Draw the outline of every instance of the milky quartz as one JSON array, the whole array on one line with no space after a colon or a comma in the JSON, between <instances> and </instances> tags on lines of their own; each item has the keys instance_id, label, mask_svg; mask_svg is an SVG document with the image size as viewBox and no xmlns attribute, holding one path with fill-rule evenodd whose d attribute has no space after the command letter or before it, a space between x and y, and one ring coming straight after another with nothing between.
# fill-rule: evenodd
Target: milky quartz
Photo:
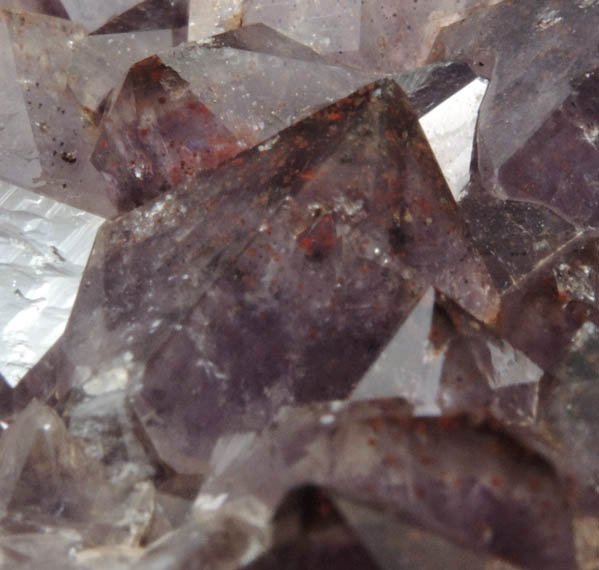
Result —
<instances>
[{"instance_id":1,"label":"milky quartz","mask_svg":"<svg viewBox=\"0 0 599 570\"><path fill-rule=\"evenodd\" d=\"M100 132L98 128L103 116L115 98L130 65L160 49L172 47L177 41L171 29L155 30L85 36L82 26L49 16L4 12L4 21L0 23L0 40L5 46L1 62L7 81L3 84L8 103L0 139L6 141L0 156L0 178L47 195L104 217L113 217L118 210L118 201L111 186L89 161Z\"/></svg>"},{"instance_id":2,"label":"milky quartz","mask_svg":"<svg viewBox=\"0 0 599 570\"><path fill-rule=\"evenodd\" d=\"M83 2L76 0L61 0L68 14L70 19L78 22L85 26L88 31L92 31L98 28L112 17L117 15L131 8L140 2L137 0L109 0L101 2Z\"/></svg>"},{"instance_id":3,"label":"milky quartz","mask_svg":"<svg viewBox=\"0 0 599 570\"><path fill-rule=\"evenodd\" d=\"M331 61L351 65L365 70L394 71L418 67L426 62L437 34L442 27L462 19L474 8L496 3L496 0L421 0L417 2L394 2L387 0L350 0L342 2L338 0L310 0L302 2L271 0L245 0L241 16L245 25L261 22L311 47ZM201 4L204 0L194 0Z\"/></svg>"},{"instance_id":4,"label":"milky quartz","mask_svg":"<svg viewBox=\"0 0 599 570\"><path fill-rule=\"evenodd\" d=\"M10 87L18 114L11 118L15 129L22 129L28 137L16 147L19 152L26 139L27 153L21 153L30 160L27 170L18 174L16 180L12 173L13 165L8 161L0 176L6 180L51 196L59 196L71 205L105 216L113 216L116 210L107 194L108 185L88 160L97 136L96 113L79 103L68 85L68 72L76 43L83 37L82 27L63 20L35 14L22 14L6 12L4 18L11 49L3 53L3 58L11 59L16 71L15 83ZM23 104L27 114L18 110ZM96 188L93 195L89 192L90 187Z\"/></svg>"}]
</instances>

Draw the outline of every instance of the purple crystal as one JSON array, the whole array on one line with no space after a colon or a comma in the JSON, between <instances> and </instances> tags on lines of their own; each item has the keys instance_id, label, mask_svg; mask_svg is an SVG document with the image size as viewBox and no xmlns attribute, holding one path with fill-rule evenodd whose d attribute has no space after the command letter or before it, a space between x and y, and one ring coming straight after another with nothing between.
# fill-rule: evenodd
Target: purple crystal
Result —
<instances>
[{"instance_id":1,"label":"purple crystal","mask_svg":"<svg viewBox=\"0 0 599 570\"><path fill-rule=\"evenodd\" d=\"M224 160L238 153L242 148L235 137L194 94L185 80L154 56L135 65L129 72L109 117L104 121L101 134L92 159L95 167L111 176L120 189L116 200L119 211L129 210L188 180L200 170L212 169Z\"/></svg>"},{"instance_id":2,"label":"purple crystal","mask_svg":"<svg viewBox=\"0 0 599 570\"><path fill-rule=\"evenodd\" d=\"M0 3L0 9L10 9L29 12L39 13L61 18L68 19L68 15L64 8L61 0L2 0Z\"/></svg>"},{"instance_id":3,"label":"purple crystal","mask_svg":"<svg viewBox=\"0 0 599 570\"><path fill-rule=\"evenodd\" d=\"M218 497L242 518L247 507L257 512L271 513L289 488L308 480L401 516L410 523L451 540L470 550L504 558L517 566L539 569L574 567L574 552L567 491L548 464L487 424L476 425L462 418L412 420L407 406L387 400L346 405L340 403L281 410L270 428L258 436L248 433L222 439L212 457L212 474L203 487L194 507L201 513L209 510L211 501Z\"/></svg>"},{"instance_id":4,"label":"purple crystal","mask_svg":"<svg viewBox=\"0 0 599 570\"><path fill-rule=\"evenodd\" d=\"M389 80L364 89L287 130L268 143L243 154L229 164L199 178L193 189L168 195L104 227L96 243L67 334L19 387L19 392L64 393L72 384L81 385L107 370L123 369L128 376L138 378L133 398L136 411L163 459L184 469L191 458L206 459L215 440L222 432L265 425L275 408L284 403L346 397L427 286L435 285L481 317L494 313L496 302L485 267L465 241L459 214L403 93ZM159 248L164 243L177 243L177 253Z\"/></svg>"},{"instance_id":5,"label":"purple crystal","mask_svg":"<svg viewBox=\"0 0 599 570\"><path fill-rule=\"evenodd\" d=\"M599 175L599 153L596 148L599 137L599 71L586 72L583 77L573 83L571 95L562 102L527 142L510 157L500 169L499 176L504 190L512 197L524 200L537 201L547 205L581 226L599 227L599 193L595 181ZM572 191L576 188L575 199Z\"/></svg>"},{"instance_id":6,"label":"purple crystal","mask_svg":"<svg viewBox=\"0 0 599 570\"><path fill-rule=\"evenodd\" d=\"M541 264L547 260L561 247L577 236L577 230L574 226L545 206L525 201L497 199L485 192L478 179L473 179L469 185L466 196L459 204L473 239L478 246L486 262L496 287L502 292L517 285Z\"/></svg>"},{"instance_id":7,"label":"purple crystal","mask_svg":"<svg viewBox=\"0 0 599 570\"><path fill-rule=\"evenodd\" d=\"M429 290L422 298L396 334L362 378L351 396L353 400L403 397L413 405L415 415L448 415L465 412L477 417L484 417L491 414L507 424L532 424L536 421L538 385L543 373L533 362L444 296Z\"/></svg>"},{"instance_id":8,"label":"purple crystal","mask_svg":"<svg viewBox=\"0 0 599 570\"><path fill-rule=\"evenodd\" d=\"M423 0L411 3L399 3L386 0L349 0L342 5L336 0L310 0L300 3L282 2L271 0L263 1L247 0L242 6L240 13L244 24L263 23L302 43L311 47L331 61L369 70L396 71L418 67L426 63L437 33L446 23L462 19L474 8L491 3L487 0L468 0L464 2ZM192 0L192 3L202 4L205 0Z\"/></svg>"},{"instance_id":9,"label":"purple crystal","mask_svg":"<svg viewBox=\"0 0 599 570\"><path fill-rule=\"evenodd\" d=\"M26 570L159 570L307 568L534 570L592 570L599 559L598 365L599 351L597 198L597 3L529 0L356 1L146 0L74 1L0 0L0 92L0 178L8 192L34 190L111 218L99 231L66 332L15 388L0 379L0 566ZM1 319L3 348L35 361L22 331L38 327L41 335L59 294L54 286L68 271L67 248L45 244L46 218L21 212L0 192ZM28 247L33 261L19 274L19 252ZM78 241L75 223L64 232ZM48 262L47 247L61 263Z\"/></svg>"},{"instance_id":10,"label":"purple crystal","mask_svg":"<svg viewBox=\"0 0 599 570\"><path fill-rule=\"evenodd\" d=\"M591 179L595 162L592 132L597 113L593 106L594 76L583 76L596 66L596 30L599 23L599 12L588 2L562 2L558 0L541 3L529 0L521 2L500 2L491 7L474 12L470 17L443 30L436 41L435 58L469 61L482 74L491 78L489 94L482 106L477 135L478 165L484 189L500 198L511 197L547 204L575 222L592 225L596 198ZM576 199L572 199L572 189L576 189Z\"/></svg>"},{"instance_id":11,"label":"purple crystal","mask_svg":"<svg viewBox=\"0 0 599 570\"><path fill-rule=\"evenodd\" d=\"M158 29L182 29L187 25L189 0L170 0L166 2L159 0L145 0L136 4L119 14L115 15L93 32L95 34L109 34Z\"/></svg>"}]
</instances>

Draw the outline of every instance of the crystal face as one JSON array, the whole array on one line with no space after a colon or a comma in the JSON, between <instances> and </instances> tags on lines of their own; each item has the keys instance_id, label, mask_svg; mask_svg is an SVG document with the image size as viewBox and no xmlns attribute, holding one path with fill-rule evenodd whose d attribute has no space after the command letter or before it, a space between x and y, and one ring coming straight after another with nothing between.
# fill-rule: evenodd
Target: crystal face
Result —
<instances>
[{"instance_id":1,"label":"crystal face","mask_svg":"<svg viewBox=\"0 0 599 570\"><path fill-rule=\"evenodd\" d=\"M137 570L357 568L374 569L589 570L599 566L598 426L599 270L596 143L599 120L597 60L599 7L594 1L358 1L150 0L70 1L0 0L0 65L3 101L0 111L0 326L0 567L14 569Z\"/></svg>"}]
</instances>

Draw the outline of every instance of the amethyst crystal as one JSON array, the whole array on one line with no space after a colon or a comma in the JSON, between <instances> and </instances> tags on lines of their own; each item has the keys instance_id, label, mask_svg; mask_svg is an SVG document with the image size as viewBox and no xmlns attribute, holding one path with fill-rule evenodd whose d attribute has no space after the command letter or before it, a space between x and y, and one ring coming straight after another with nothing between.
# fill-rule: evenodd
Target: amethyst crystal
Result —
<instances>
[{"instance_id":1,"label":"amethyst crystal","mask_svg":"<svg viewBox=\"0 0 599 570\"><path fill-rule=\"evenodd\" d=\"M411 419L410 408L392 400L347 404L338 403L282 409L270 428L258 436L248 433L221 439L212 457L212 475L204 485L195 506L200 515L211 509L213 502L219 498L223 510L230 501L230 510L243 520L248 509L269 517L288 488L308 480L363 500L378 508L401 515L409 523L455 541L471 550L498 556L525 568L572 568L574 553L566 490L548 464L487 424L476 425L463 418Z\"/></svg>"},{"instance_id":2,"label":"amethyst crystal","mask_svg":"<svg viewBox=\"0 0 599 570\"><path fill-rule=\"evenodd\" d=\"M361 568L367 569L590 570L599 567L599 388L599 260L596 146L599 120L596 34L599 6L592 0L353 1L155 0L0 0L0 66L4 106L0 112L0 233L2 354L10 352L14 368L0 375L0 566L17 570L198 570ZM48 345L47 319L67 310L69 293L55 285L75 278L71 258L84 262L78 212L60 218L44 195L108 218L97 235L65 333L19 383L20 375ZM24 331L38 330L35 352Z\"/></svg>"},{"instance_id":3,"label":"amethyst crystal","mask_svg":"<svg viewBox=\"0 0 599 570\"><path fill-rule=\"evenodd\" d=\"M487 191L501 198L509 197L544 203L575 222L588 226L596 225L597 192L592 183L596 161L594 143L597 115L597 81L592 72L597 64L596 30L599 23L599 13L593 3L588 1L568 2L557 0L541 3L531 0L519 2L500 2L488 9L473 12L472 16L447 28L438 36L434 57L469 61L481 73L491 78L490 92L482 107L477 136L478 164L483 184ZM571 199L572 188L576 188L576 199Z\"/></svg>"},{"instance_id":4,"label":"amethyst crystal","mask_svg":"<svg viewBox=\"0 0 599 570\"><path fill-rule=\"evenodd\" d=\"M72 386L83 386L120 368L125 377L137 376L132 395L135 410L164 460L181 469L194 458L207 460L215 440L224 432L262 427L280 404L346 397L427 286L434 285L483 319L494 314L496 301L485 266L466 241L460 216L404 95L392 81L372 85L301 122L228 164L194 181L174 195L168 195L105 226L97 240L67 334L17 389L60 398ZM177 255L171 249L170 243L177 243Z\"/></svg>"}]
</instances>

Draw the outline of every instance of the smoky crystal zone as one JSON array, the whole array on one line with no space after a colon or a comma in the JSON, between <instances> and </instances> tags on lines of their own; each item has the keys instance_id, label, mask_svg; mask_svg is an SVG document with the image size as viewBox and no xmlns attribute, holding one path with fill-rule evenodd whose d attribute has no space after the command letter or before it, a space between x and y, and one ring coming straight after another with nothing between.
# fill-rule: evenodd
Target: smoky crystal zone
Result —
<instances>
[{"instance_id":1,"label":"smoky crystal zone","mask_svg":"<svg viewBox=\"0 0 599 570\"><path fill-rule=\"evenodd\" d=\"M399 3L375 0L285 2L111 0L106 3L16 0L0 2L0 65L6 78L6 108L0 133L0 178L107 217L99 232L67 327L62 337L14 389L0 377L0 567L12 568L160 570L297 568L587 570L599 565L599 525L597 423L599 340L596 144L599 121L596 32L599 9L594 2L475 1ZM478 117L470 180L455 201L418 120L477 81L490 80Z\"/></svg>"}]
</instances>

